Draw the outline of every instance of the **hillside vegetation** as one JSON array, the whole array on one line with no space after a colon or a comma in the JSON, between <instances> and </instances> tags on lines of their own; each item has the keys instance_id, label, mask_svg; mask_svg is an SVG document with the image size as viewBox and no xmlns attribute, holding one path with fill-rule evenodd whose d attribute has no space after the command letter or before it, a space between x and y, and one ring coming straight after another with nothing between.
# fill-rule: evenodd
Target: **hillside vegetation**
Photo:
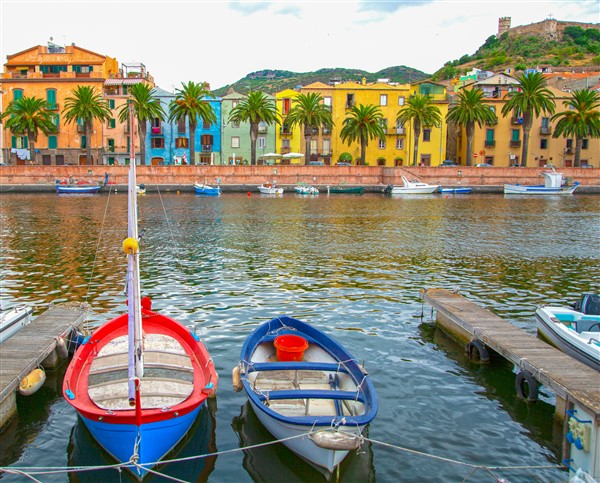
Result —
<instances>
[{"instance_id":1,"label":"hillside vegetation","mask_svg":"<svg viewBox=\"0 0 600 483\"><path fill-rule=\"evenodd\" d=\"M327 84L334 78L344 81L353 81L360 82L364 76L368 82L374 82L381 78L389 79L390 82L409 83L429 78L430 75L418 70L404 66L394 66L372 73L358 69L326 68L313 72L302 73L280 70L263 70L251 73L233 84L222 87L211 92L215 95L224 96L231 87L238 93L246 93L251 90L273 94L288 88L293 89L300 85L304 86L316 82L321 82Z\"/></svg>"},{"instance_id":2,"label":"hillside vegetation","mask_svg":"<svg viewBox=\"0 0 600 483\"><path fill-rule=\"evenodd\" d=\"M584 29L577 26L565 27L562 39L549 40L539 35L522 35L510 36L507 31L499 37L492 34L474 55L463 55L460 59L448 62L432 76L433 80L446 80L462 75L474 68L493 71L500 71L510 67L518 71L543 65L558 67L591 66L600 64L600 30L592 28Z\"/></svg>"}]
</instances>

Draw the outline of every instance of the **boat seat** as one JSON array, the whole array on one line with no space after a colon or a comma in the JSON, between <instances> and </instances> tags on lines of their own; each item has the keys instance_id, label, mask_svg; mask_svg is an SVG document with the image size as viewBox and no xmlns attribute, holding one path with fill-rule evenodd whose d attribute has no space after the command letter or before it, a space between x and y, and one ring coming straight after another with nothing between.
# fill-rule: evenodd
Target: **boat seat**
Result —
<instances>
[{"instance_id":1,"label":"boat seat","mask_svg":"<svg viewBox=\"0 0 600 483\"><path fill-rule=\"evenodd\" d=\"M332 390L312 389L296 389L292 390L279 390L269 391L268 394L256 394L260 400L296 399L300 398L305 399L326 399L349 400L355 400L364 403L366 398L359 393L351 391Z\"/></svg>"},{"instance_id":2,"label":"boat seat","mask_svg":"<svg viewBox=\"0 0 600 483\"><path fill-rule=\"evenodd\" d=\"M600 317L593 318L582 318L576 322L576 330L578 333L587 332L600 332Z\"/></svg>"},{"instance_id":3,"label":"boat seat","mask_svg":"<svg viewBox=\"0 0 600 483\"><path fill-rule=\"evenodd\" d=\"M311 370L335 372L342 372L349 373L348 369L341 363L314 362L304 361L297 361L295 362L275 362L257 363L249 364L246 369L247 372L262 371L300 370L303 371Z\"/></svg>"}]
</instances>

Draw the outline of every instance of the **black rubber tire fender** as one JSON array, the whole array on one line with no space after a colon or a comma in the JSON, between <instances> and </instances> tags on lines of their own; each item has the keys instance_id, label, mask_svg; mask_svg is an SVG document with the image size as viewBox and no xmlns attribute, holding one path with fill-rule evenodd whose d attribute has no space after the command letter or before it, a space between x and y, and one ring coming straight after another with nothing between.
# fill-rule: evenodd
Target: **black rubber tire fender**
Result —
<instances>
[{"instance_id":1,"label":"black rubber tire fender","mask_svg":"<svg viewBox=\"0 0 600 483\"><path fill-rule=\"evenodd\" d=\"M490 359L489 353L484 343L477 339L472 339L466 346L466 354L471 360L480 362L481 363L488 363Z\"/></svg>"},{"instance_id":2,"label":"black rubber tire fender","mask_svg":"<svg viewBox=\"0 0 600 483\"><path fill-rule=\"evenodd\" d=\"M518 397L529 402L536 402L538 399L538 383L532 374L528 371L522 370L516 375L515 382L515 387ZM527 397L525 394L525 383L527 386L528 390Z\"/></svg>"}]
</instances>

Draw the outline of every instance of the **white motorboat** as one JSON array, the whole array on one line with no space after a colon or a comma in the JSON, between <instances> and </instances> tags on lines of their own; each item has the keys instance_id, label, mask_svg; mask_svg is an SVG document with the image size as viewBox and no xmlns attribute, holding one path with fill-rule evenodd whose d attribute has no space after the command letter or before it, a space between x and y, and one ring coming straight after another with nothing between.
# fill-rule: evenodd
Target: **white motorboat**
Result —
<instances>
[{"instance_id":1,"label":"white motorboat","mask_svg":"<svg viewBox=\"0 0 600 483\"><path fill-rule=\"evenodd\" d=\"M319 191L316 187L308 185L299 185L294 187L294 189L297 194L306 195L318 195Z\"/></svg>"},{"instance_id":2,"label":"white motorboat","mask_svg":"<svg viewBox=\"0 0 600 483\"><path fill-rule=\"evenodd\" d=\"M260 193L265 194L282 194L284 190L283 188L280 188L273 184L263 184L259 186L258 187Z\"/></svg>"},{"instance_id":3,"label":"white motorboat","mask_svg":"<svg viewBox=\"0 0 600 483\"><path fill-rule=\"evenodd\" d=\"M535 195L571 195L578 187L580 183L576 182L570 186L566 186L562 173L555 172L554 168L549 172L544 172L540 173L544 176L544 185L535 185L531 186L516 184L504 184L504 194Z\"/></svg>"},{"instance_id":4,"label":"white motorboat","mask_svg":"<svg viewBox=\"0 0 600 483\"><path fill-rule=\"evenodd\" d=\"M426 183L413 181L409 181L405 176L402 176L403 186L398 186L390 185L385 189L385 193L394 195L399 194L430 194L434 193L438 191L441 185L431 185Z\"/></svg>"},{"instance_id":5,"label":"white motorboat","mask_svg":"<svg viewBox=\"0 0 600 483\"><path fill-rule=\"evenodd\" d=\"M6 340L31 322L32 318L31 315L33 310L30 306L21 305L10 309L2 310L0 313L0 344Z\"/></svg>"},{"instance_id":6,"label":"white motorboat","mask_svg":"<svg viewBox=\"0 0 600 483\"><path fill-rule=\"evenodd\" d=\"M580 301L574 304L573 308L552 306L543 306L538 308L535 313L537 321L538 333L545 339L561 350L596 370L600 371L600 296L595 294L585 294Z\"/></svg>"}]
</instances>

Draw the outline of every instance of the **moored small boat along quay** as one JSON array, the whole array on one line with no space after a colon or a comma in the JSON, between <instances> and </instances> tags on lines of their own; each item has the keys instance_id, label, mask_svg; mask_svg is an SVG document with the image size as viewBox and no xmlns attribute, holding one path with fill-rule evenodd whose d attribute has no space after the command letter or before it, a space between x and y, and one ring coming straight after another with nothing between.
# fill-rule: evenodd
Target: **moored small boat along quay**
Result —
<instances>
[{"instance_id":1,"label":"moored small boat along quay","mask_svg":"<svg viewBox=\"0 0 600 483\"><path fill-rule=\"evenodd\" d=\"M263 166L224 166L195 165L191 166L138 166L138 182L145 185L148 192L160 191L194 191L194 182L220 186L223 192L240 192L255 191L260 184L271 183L292 191L294 186L305 182L326 192L327 186L362 186L365 192L381 193L389 185L402 185L402 177L429 184L455 188L471 188L474 193L502 193L504 184L517 184L531 186L543 184L542 172L550 168L528 167L487 168L462 166L454 167L425 167L421 166L401 167L365 166L305 166L285 165ZM66 165L62 166L0 166L0 192L56 192L56 181L70 178L90 182L103 182L108 173L108 184L103 189L113 186L123 190L126 185L127 166L81 165L77 166ZM565 168L559 168L568 184L580 183L576 194L600 194L600 168Z\"/></svg>"}]
</instances>

